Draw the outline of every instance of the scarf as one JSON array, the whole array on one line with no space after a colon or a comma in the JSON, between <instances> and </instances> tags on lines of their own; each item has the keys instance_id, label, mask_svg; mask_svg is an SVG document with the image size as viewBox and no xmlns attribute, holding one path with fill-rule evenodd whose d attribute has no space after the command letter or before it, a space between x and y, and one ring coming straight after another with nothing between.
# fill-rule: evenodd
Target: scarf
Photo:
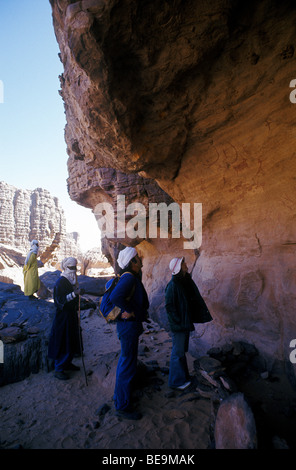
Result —
<instances>
[{"instance_id":1,"label":"scarf","mask_svg":"<svg viewBox=\"0 0 296 470\"><path fill-rule=\"evenodd\" d=\"M25 261L25 265L27 265L28 262L32 253L36 254L36 256L37 256L39 248L38 246L38 242L37 240L33 240L31 243L31 247L29 252L28 253Z\"/></svg>"},{"instance_id":2,"label":"scarf","mask_svg":"<svg viewBox=\"0 0 296 470\"><path fill-rule=\"evenodd\" d=\"M66 258L62 261L61 266L63 270L61 276L65 277L73 286L75 286L77 282L77 274L75 270L72 270L68 267L72 267L77 265L77 261L76 259L72 257L67 257L69 258Z\"/></svg>"}]
</instances>

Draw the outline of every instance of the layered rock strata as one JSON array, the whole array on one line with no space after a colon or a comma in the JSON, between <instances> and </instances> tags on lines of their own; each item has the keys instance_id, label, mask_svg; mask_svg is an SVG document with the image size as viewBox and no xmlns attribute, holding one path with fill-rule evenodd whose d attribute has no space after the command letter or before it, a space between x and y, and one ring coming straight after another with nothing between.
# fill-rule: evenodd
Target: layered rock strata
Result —
<instances>
[{"instance_id":1,"label":"layered rock strata","mask_svg":"<svg viewBox=\"0 0 296 470\"><path fill-rule=\"evenodd\" d=\"M246 3L225 0L212 2L180 1L147 2L132 0L85 0L74 2L67 0L51 0L54 28L60 48L64 72L61 77L61 94L65 103L67 122L65 134L69 156L69 190L71 197L80 204L93 208L110 194L101 184L101 168L112 168L128 182L132 172L134 184L143 187L145 176L178 204L199 202L203 204L203 236L198 255L191 250L180 250L183 244L175 240L139 240L138 246L144 257L144 278L157 314L170 273L167 268L170 258L184 253L215 321L203 328L199 345L216 345L225 337L249 340L268 355L289 362L290 340L296 336L295 310L296 274L294 265L296 237L295 196L295 137L296 109L290 99L290 82L295 78L295 33L296 7L290 2L267 1ZM117 192L110 186L112 196Z\"/></svg>"},{"instance_id":2,"label":"layered rock strata","mask_svg":"<svg viewBox=\"0 0 296 470\"><path fill-rule=\"evenodd\" d=\"M46 189L38 188L33 191L18 189L4 182L0 182L0 243L23 250L25 252L29 250L31 240L35 239L39 240L40 252L44 254L42 262L46 262L54 251L58 248L66 236L66 222L64 212L57 198L52 196Z\"/></svg>"}]
</instances>

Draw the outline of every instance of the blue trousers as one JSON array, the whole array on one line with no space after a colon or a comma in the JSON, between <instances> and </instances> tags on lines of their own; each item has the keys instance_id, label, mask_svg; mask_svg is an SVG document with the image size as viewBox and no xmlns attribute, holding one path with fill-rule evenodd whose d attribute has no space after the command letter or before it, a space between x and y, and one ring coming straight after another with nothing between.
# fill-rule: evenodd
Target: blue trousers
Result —
<instances>
[{"instance_id":1,"label":"blue trousers","mask_svg":"<svg viewBox=\"0 0 296 470\"><path fill-rule=\"evenodd\" d=\"M136 374L137 370L138 340L143 330L142 328L142 324L138 322L128 321L119 321L117 324L117 331L118 337L121 343L121 352L117 366L116 377L116 381L114 395L114 402L116 410L124 410L129 408L131 404L131 396L132 382Z\"/></svg>"},{"instance_id":2,"label":"blue trousers","mask_svg":"<svg viewBox=\"0 0 296 470\"><path fill-rule=\"evenodd\" d=\"M186 382L190 380L186 356L186 352L188 351L189 341L190 332L172 332L172 343L173 341L171 356L170 360L169 379L168 385L173 388L178 387L182 385Z\"/></svg>"}]
</instances>

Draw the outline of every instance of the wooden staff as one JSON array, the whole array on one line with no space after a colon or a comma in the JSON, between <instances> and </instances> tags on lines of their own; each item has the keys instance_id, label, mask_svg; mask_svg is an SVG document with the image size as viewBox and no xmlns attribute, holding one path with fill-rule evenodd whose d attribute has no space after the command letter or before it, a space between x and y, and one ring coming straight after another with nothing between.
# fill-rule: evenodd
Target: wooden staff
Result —
<instances>
[{"instance_id":1,"label":"wooden staff","mask_svg":"<svg viewBox=\"0 0 296 470\"><path fill-rule=\"evenodd\" d=\"M87 376L84 361L84 356L82 344L82 335L80 323L80 294L79 297L79 303L78 314L78 318L79 336L80 348L82 360L83 367L84 373L85 378L86 386L88 386Z\"/></svg>"}]
</instances>

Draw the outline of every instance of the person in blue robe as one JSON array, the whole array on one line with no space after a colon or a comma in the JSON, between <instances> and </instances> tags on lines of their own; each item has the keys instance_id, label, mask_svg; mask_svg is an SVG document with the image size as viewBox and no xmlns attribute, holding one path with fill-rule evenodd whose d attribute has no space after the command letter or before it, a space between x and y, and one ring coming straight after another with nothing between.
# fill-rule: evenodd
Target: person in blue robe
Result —
<instances>
[{"instance_id":1,"label":"person in blue robe","mask_svg":"<svg viewBox=\"0 0 296 470\"><path fill-rule=\"evenodd\" d=\"M142 414L135 410L132 401L132 387L137 371L137 362L139 337L143 332L142 322L147 320L147 313L149 305L148 297L141 279L141 274L142 262L135 248L127 247L119 253L117 261L121 269L121 277L110 297L113 304L121 308L121 313L117 322L117 332L121 345L121 351L117 367L116 376L116 381L114 393L114 402L117 416L127 419L137 420L142 418Z\"/></svg>"},{"instance_id":2,"label":"person in blue robe","mask_svg":"<svg viewBox=\"0 0 296 470\"><path fill-rule=\"evenodd\" d=\"M66 371L79 370L79 367L72 363L75 354L81 355L81 340L79 328L78 308L79 296L83 291L78 287L76 271L77 269L77 259L70 257L64 259L61 264L63 271L54 288L54 302L56 309L56 314L53 323L49 339L48 352L48 357L54 361L55 377L61 380L68 380L69 376Z\"/></svg>"}]
</instances>

